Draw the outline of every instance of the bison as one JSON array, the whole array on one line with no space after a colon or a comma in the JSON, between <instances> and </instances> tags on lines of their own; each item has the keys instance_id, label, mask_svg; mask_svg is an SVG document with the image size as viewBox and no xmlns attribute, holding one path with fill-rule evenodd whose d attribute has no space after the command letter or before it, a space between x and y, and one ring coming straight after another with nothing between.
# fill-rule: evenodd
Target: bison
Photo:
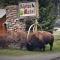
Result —
<instances>
[{"instance_id":1,"label":"bison","mask_svg":"<svg viewBox=\"0 0 60 60\"><path fill-rule=\"evenodd\" d=\"M52 49L54 40L54 36L50 33L45 31L39 31L32 33L30 37L28 39L26 45L27 50L33 50L37 48L41 50L42 48L44 52L45 50L45 45L48 44L50 45L50 52Z\"/></svg>"}]
</instances>

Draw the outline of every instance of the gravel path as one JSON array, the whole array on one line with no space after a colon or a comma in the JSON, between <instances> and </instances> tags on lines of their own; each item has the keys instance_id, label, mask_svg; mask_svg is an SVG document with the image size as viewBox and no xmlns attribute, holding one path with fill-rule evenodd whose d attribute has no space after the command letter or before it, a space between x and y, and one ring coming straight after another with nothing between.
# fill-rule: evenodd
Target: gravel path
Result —
<instances>
[{"instance_id":1,"label":"gravel path","mask_svg":"<svg viewBox=\"0 0 60 60\"><path fill-rule=\"evenodd\" d=\"M0 56L0 60L60 60L60 53L55 53L53 54L43 54L37 55L39 54L35 55L31 55L29 56L30 55L22 56Z\"/></svg>"}]
</instances>

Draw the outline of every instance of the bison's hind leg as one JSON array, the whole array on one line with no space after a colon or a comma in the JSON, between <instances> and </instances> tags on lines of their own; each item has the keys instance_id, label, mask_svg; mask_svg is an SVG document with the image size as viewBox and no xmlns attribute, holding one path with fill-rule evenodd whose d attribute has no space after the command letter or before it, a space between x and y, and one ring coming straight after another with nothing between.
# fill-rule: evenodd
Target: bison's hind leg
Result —
<instances>
[{"instance_id":1,"label":"bison's hind leg","mask_svg":"<svg viewBox=\"0 0 60 60\"><path fill-rule=\"evenodd\" d=\"M50 51L52 51L53 46L53 42L51 43L50 44Z\"/></svg>"},{"instance_id":2,"label":"bison's hind leg","mask_svg":"<svg viewBox=\"0 0 60 60\"><path fill-rule=\"evenodd\" d=\"M50 51L52 51L54 39L54 37L52 35L49 45L50 43Z\"/></svg>"}]
</instances>

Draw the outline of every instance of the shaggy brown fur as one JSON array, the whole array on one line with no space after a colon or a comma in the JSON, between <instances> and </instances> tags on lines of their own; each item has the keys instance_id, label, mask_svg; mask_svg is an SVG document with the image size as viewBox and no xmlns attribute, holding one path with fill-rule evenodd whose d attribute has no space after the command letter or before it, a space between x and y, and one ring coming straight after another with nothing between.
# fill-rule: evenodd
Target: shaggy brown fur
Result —
<instances>
[{"instance_id":1,"label":"shaggy brown fur","mask_svg":"<svg viewBox=\"0 0 60 60\"><path fill-rule=\"evenodd\" d=\"M52 50L54 39L53 35L51 33L44 31L37 31L39 32L34 32L28 40L27 45L26 46L28 50L32 50L36 48L43 48L44 52L45 50L45 45L48 44L50 45L50 50Z\"/></svg>"}]
</instances>

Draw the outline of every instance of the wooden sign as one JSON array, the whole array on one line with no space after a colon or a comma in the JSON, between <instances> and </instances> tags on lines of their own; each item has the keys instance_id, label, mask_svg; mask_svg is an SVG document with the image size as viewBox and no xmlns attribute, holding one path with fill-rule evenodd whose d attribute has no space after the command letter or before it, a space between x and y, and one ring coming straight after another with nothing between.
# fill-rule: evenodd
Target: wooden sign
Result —
<instances>
[{"instance_id":1,"label":"wooden sign","mask_svg":"<svg viewBox=\"0 0 60 60\"><path fill-rule=\"evenodd\" d=\"M22 18L27 17L36 17L37 15L37 11L38 13L37 8L38 8L36 2L24 2L26 3L22 2L24 3L20 2L19 5L19 15L20 19L22 16Z\"/></svg>"}]
</instances>

